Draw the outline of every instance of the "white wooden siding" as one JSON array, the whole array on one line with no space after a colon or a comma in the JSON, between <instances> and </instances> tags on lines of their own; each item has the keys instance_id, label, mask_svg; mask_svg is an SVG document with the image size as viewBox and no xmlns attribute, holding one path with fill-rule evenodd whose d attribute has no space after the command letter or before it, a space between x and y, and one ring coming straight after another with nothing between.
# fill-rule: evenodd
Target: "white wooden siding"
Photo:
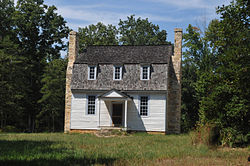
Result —
<instances>
[{"instance_id":1,"label":"white wooden siding","mask_svg":"<svg viewBox=\"0 0 250 166\"><path fill-rule=\"evenodd\" d=\"M129 96L133 96L134 100L129 102L128 103L128 128L132 130L149 131L165 131L165 121L166 115L165 117L166 107L166 96L161 94L147 94L148 97L149 95L149 100L148 104L149 108L148 111L148 116L140 116L139 107L139 96L141 95L131 95Z\"/></svg>"},{"instance_id":2,"label":"white wooden siding","mask_svg":"<svg viewBox=\"0 0 250 166\"><path fill-rule=\"evenodd\" d=\"M111 106L111 102L109 101L105 101L101 100L101 104L100 119L100 126L110 126L112 125L111 114L112 113L111 110L112 110Z\"/></svg>"},{"instance_id":3,"label":"white wooden siding","mask_svg":"<svg viewBox=\"0 0 250 166\"><path fill-rule=\"evenodd\" d=\"M86 94L82 94L74 93L76 94L72 94L72 98L71 115L71 129L97 129L98 119L98 100L96 100L96 110L95 115L87 115L86 109L87 99L86 100L87 95Z\"/></svg>"},{"instance_id":4,"label":"white wooden siding","mask_svg":"<svg viewBox=\"0 0 250 166\"><path fill-rule=\"evenodd\" d=\"M149 97L149 103L148 116L144 117L139 115L139 98L140 94L137 95L133 94L127 94L133 97L133 101L128 101L127 125L130 130L151 131L165 131L166 105L166 96L162 94L147 94ZM87 115L86 111L87 107L86 106L87 99L86 101L87 94L72 94L71 121L71 129L99 129L99 101L100 100L96 99L96 111L95 115ZM100 126L112 126L111 114L112 116L112 105L111 101L105 101L101 100L100 122ZM123 113L123 121L124 119L124 111ZM99 94L95 94L96 96L101 95Z\"/></svg>"}]
</instances>

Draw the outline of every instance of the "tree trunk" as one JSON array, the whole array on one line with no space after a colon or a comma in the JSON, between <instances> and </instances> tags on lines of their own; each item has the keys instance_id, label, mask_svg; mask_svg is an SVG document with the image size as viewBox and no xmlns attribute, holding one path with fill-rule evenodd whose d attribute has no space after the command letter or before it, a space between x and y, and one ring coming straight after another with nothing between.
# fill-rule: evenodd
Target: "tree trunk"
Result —
<instances>
[{"instance_id":1,"label":"tree trunk","mask_svg":"<svg viewBox=\"0 0 250 166\"><path fill-rule=\"evenodd\" d=\"M53 114L52 118L53 124L53 129L52 129L54 133L55 129L55 125L54 120L55 122L54 118L55 120L54 116Z\"/></svg>"}]
</instances>

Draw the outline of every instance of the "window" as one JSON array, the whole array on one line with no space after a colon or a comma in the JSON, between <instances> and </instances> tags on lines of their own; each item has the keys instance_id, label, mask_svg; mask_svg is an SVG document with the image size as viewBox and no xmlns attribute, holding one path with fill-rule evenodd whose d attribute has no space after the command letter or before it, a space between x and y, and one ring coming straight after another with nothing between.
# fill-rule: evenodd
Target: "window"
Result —
<instances>
[{"instance_id":1,"label":"window","mask_svg":"<svg viewBox=\"0 0 250 166\"><path fill-rule=\"evenodd\" d=\"M87 112L88 115L94 115L95 113L95 103L96 97L94 96L88 96Z\"/></svg>"},{"instance_id":2,"label":"window","mask_svg":"<svg viewBox=\"0 0 250 166\"><path fill-rule=\"evenodd\" d=\"M140 99L140 115L143 116L148 116L148 103L149 97L147 96L141 96Z\"/></svg>"},{"instance_id":3,"label":"window","mask_svg":"<svg viewBox=\"0 0 250 166\"><path fill-rule=\"evenodd\" d=\"M91 80L95 80L96 78L96 66L89 66L88 69L88 79Z\"/></svg>"},{"instance_id":4,"label":"window","mask_svg":"<svg viewBox=\"0 0 250 166\"><path fill-rule=\"evenodd\" d=\"M121 80L122 78L122 67L120 66L114 66L114 70L113 79L116 80Z\"/></svg>"},{"instance_id":5,"label":"window","mask_svg":"<svg viewBox=\"0 0 250 166\"><path fill-rule=\"evenodd\" d=\"M150 72L150 67L148 66L142 66L141 69L141 80L149 80Z\"/></svg>"}]
</instances>

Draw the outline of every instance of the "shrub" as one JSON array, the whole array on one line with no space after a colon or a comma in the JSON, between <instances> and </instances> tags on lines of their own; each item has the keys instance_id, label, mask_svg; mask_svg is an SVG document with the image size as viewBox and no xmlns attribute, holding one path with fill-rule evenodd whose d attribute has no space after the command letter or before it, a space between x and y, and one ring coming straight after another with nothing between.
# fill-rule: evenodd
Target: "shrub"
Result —
<instances>
[{"instance_id":1,"label":"shrub","mask_svg":"<svg viewBox=\"0 0 250 166\"><path fill-rule=\"evenodd\" d=\"M238 146L244 146L249 144L250 137L250 133L246 134L245 135L233 128L224 128L226 129L222 129L220 135L220 141L223 147L224 146L231 146L229 147Z\"/></svg>"},{"instance_id":2,"label":"shrub","mask_svg":"<svg viewBox=\"0 0 250 166\"><path fill-rule=\"evenodd\" d=\"M219 145L233 147L245 146L249 145L250 135L250 133L246 134L243 134L238 130L231 127L225 128L220 127L216 124L212 123L206 123L205 125L199 124L196 129L196 130L190 133L193 145L194 144L204 144L209 146L214 145Z\"/></svg>"},{"instance_id":3,"label":"shrub","mask_svg":"<svg viewBox=\"0 0 250 166\"><path fill-rule=\"evenodd\" d=\"M4 127L0 130L3 132L19 132L19 130L14 126L13 126L8 125Z\"/></svg>"},{"instance_id":4,"label":"shrub","mask_svg":"<svg viewBox=\"0 0 250 166\"><path fill-rule=\"evenodd\" d=\"M208 123L204 124L206 125L201 125L197 126L196 130L193 132L191 134L192 143L195 144L204 144L209 146L213 145L217 145L219 143L219 139L220 131L218 126L214 124Z\"/></svg>"}]
</instances>

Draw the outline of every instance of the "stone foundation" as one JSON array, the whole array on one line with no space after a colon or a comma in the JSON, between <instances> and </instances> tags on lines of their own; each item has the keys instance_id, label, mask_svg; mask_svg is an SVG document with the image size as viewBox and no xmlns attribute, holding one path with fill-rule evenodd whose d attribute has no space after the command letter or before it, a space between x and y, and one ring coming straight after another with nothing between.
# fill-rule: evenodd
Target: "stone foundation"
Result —
<instances>
[{"instance_id":1,"label":"stone foundation","mask_svg":"<svg viewBox=\"0 0 250 166\"><path fill-rule=\"evenodd\" d=\"M82 133L80 134L93 133L94 134L98 132L100 130L91 130L83 129L85 130L81 129L72 129L68 131L70 132L68 133Z\"/></svg>"},{"instance_id":2,"label":"stone foundation","mask_svg":"<svg viewBox=\"0 0 250 166\"><path fill-rule=\"evenodd\" d=\"M83 134L90 133L95 134L101 131L102 130L96 130L82 129L71 129L67 132L70 133L79 133ZM139 131L129 130L126 132L130 133L143 132L145 132L149 134L156 134L156 135L160 134L164 135L166 133L164 132L150 131ZM107 130L111 130L113 129L109 129ZM116 130L118 129L114 129L112 130ZM108 129L103 129L106 130Z\"/></svg>"}]
</instances>

